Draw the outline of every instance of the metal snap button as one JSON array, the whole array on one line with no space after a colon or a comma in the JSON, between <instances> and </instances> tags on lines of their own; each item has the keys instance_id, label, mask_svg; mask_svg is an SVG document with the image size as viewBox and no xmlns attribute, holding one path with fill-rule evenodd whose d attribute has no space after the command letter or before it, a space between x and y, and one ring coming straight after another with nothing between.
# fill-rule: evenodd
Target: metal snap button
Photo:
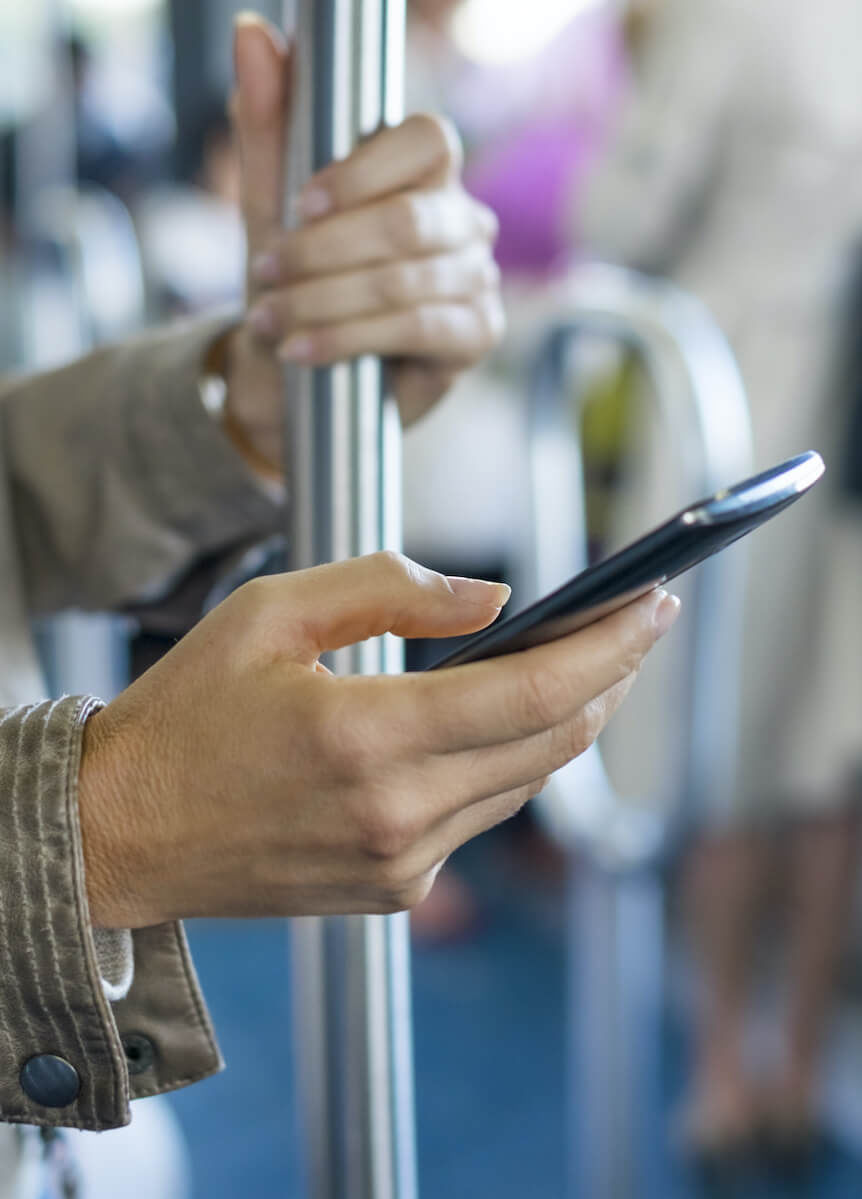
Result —
<instances>
[{"instance_id":1,"label":"metal snap button","mask_svg":"<svg viewBox=\"0 0 862 1199\"><path fill-rule=\"evenodd\" d=\"M151 1039L143 1034L135 1033L129 1033L122 1036L122 1043L126 1057L129 1074L133 1076L142 1073L153 1065L156 1055L155 1047Z\"/></svg>"},{"instance_id":2,"label":"metal snap button","mask_svg":"<svg viewBox=\"0 0 862 1199\"><path fill-rule=\"evenodd\" d=\"M66 1107L76 1099L80 1090L80 1080L77 1070L66 1060L54 1054L41 1054L30 1058L23 1066L20 1073L20 1084L26 1095L33 1101L44 1107L55 1108Z\"/></svg>"}]
</instances>

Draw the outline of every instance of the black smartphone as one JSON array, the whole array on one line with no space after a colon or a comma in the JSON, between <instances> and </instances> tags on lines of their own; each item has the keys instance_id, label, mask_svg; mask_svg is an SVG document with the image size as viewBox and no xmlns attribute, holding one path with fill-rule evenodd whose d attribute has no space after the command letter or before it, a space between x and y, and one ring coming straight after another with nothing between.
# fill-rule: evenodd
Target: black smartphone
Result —
<instances>
[{"instance_id":1,"label":"black smartphone","mask_svg":"<svg viewBox=\"0 0 862 1199\"><path fill-rule=\"evenodd\" d=\"M692 505L625 548L581 572L554 591L518 613L473 636L428 669L453 666L523 650L567 635L622 607L678 575L747 534L795 502L821 478L825 468L819 453L809 451Z\"/></svg>"}]
</instances>

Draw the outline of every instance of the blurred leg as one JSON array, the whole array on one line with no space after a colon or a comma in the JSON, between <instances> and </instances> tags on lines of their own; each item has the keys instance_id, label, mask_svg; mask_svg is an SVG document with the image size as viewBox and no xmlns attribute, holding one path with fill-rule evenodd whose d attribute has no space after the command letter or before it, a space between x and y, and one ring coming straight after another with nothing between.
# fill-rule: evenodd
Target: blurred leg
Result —
<instances>
[{"instance_id":1,"label":"blurred leg","mask_svg":"<svg viewBox=\"0 0 862 1199\"><path fill-rule=\"evenodd\" d=\"M790 1137L806 1137L813 1125L819 1062L840 957L850 919L858 851L858 820L855 813L844 812L805 824L795 835L791 851L790 966L787 988L787 1012L785 1058L780 1083L774 1094L772 1115L778 1132Z\"/></svg>"},{"instance_id":2,"label":"blurred leg","mask_svg":"<svg viewBox=\"0 0 862 1199\"><path fill-rule=\"evenodd\" d=\"M759 918L768 847L761 836L741 834L704 843L695 849L688 862L684 892L687 914L700 974L695 1021L696 1031L692 1098L686 1124L692 1148L709 1152L733 1151L752 1134L757 1113L744 1062L744 1036L750 986L752 941Z\"/></svg>"}]
</instances>

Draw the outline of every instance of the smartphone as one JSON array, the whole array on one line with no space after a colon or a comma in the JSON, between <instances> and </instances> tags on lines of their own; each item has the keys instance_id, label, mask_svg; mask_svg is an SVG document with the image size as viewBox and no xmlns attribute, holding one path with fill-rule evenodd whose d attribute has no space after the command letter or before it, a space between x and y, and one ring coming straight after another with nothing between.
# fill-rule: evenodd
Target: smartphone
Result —
<instances>
[{"instance_id":1,"label":"smartphone","mask_svg":"<svg viewBox=\"0 0 862 1199\"><path fill-rule=\"evenodd\" d=\"M590 567L527 608L468 639L429 669L454 666L519 651L563 637L613 612L682 573L746 535L799 499L821 478L825 467L819 454L811 450L692 505L612 556Z\"/></svg>"}]
</instances>

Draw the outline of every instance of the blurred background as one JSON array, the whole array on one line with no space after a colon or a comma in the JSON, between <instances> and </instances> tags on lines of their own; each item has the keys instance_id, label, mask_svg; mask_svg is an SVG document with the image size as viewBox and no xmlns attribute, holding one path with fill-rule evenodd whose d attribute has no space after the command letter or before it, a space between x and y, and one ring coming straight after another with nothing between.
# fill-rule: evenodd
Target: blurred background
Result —
<instances>
[{"instance_id":1,"label":"blurred background","mask_svg":"<svg viewBox=\"0 0 862 1199\"><path fill-rule=\"evenodd\" d=\"M493 1194L500 1199L810 1195L829 1199L862 1194L862 899L857 874L862 748L862 7L854 0L531 0L409 0L408 107L446 112L465 141L465 186L496 210L510 330L503 349L405 438L406 552L442 570L506 578L522 603L694 498L809 447L825 454L828 478L806 502L682 584L685 624L647 667L636 693L594 753L562 773L530 812L461 851L412 918L420 1187L424 1196ZM237 168L227 115L233 2L218 0L31 0L0 5L0 369L44 368L157 321L242 302L243 239L236 208ZM138 1108L135 1137L84 1138L92 1195L301 1197L306 1191L292 1057L288 936L284 923L191 923L189 937L229 1067L219 1078ZM104 617L67 613L38 629L55 688L110 694L170 640ZM409 665L426 665L438 649L412 645ZM280 3L260 7L280 21Z\"/></svg>"}]
</instances>

